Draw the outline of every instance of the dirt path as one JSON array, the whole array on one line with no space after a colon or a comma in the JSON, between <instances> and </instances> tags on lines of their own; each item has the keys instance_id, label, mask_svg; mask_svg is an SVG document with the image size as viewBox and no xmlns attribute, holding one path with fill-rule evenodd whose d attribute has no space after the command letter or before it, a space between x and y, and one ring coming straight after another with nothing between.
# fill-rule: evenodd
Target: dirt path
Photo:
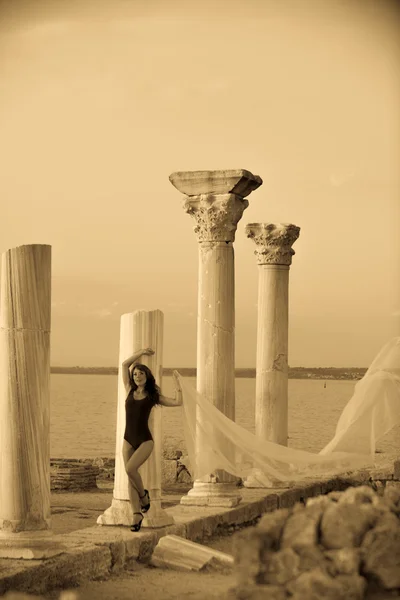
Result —
<instances>
[{"instance_id":1,"label":"dirt path","mask_svg":"<svg viewBox=\"0 0 400 600\"><path fill-rule=\"evenodd\" d=\"M65 596L64 600L174 600L187 599L194 600L223 599L230 588L235 585L234 572L197 572L189 573L136 564L133 571L125 571L117 576L112 576L105 580L88 582L72 591L75 595ZM232 553L232 545L237 532L230 535L222 535L211 539L207 545L217 550L228 553ZM60 596L60 591L54 590L44 597L49 600L58 600Z\"/></svg>"},{"instance_id":2,"label":"dirt path","mask_svg":"<svg viewBox=\"0 0 400 600\"><path fill-rule=\"evenodd\" d=\"M171 600L189 599L193 600L222 599L230 587L234 585L233 575L214 573L190 573L140 566L135 571L125 572L119 576L114 576L104 581L89 582L74 590L75 594L69 598L65 596L65 600ZM59 599L60 591L54 591L44 597L50 600Z\"/></svg>"}]
</instances>

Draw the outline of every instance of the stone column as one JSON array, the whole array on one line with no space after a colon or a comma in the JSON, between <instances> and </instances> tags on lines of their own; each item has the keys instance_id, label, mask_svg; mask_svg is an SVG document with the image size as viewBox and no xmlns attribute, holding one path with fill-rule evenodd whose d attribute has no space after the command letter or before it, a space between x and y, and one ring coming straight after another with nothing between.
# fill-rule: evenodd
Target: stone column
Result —
<instances>
[{"instance_id":1,"label":"stone column","mask_svg":"<svg viewBox=\"0 0 400 600\"><path fill-rule=\"evenodd\" d=\"M300 227L290 224L253 223L247 225L245 229L246 235L256 243L255 253L259 267L256 379L255 434L262 439L286 446L288 437L288 292L289 270L294 252L291 246L299 237ZM245 481L246 487L260 487L261 480L265 485L266 479L256 472Z\"/></svg>"},{"instance_id":2,"label":"stone column","mask_svg":"<svg viewBox=\"0 0 400 600\"><path fill-rule=\"evenodd\" d=\"M61 549L51 541L50 478L50 337L51 315L51 245L23 245L2 253L0 334L0 557L17 558L45 558L59 553Z\"/></svg>"},{"instance_id":3,"label":"stone column","mask_svg":"<svg viewBox=\"0 0 400 600\"><path fill-rule=\"evenodd\" d=\"M151 369L157 383L161 388L162 378L163 322L163 313L159 310L139 311L121 315L119 365L136 351L143 348L151 347L156 353L151 356L142 356L138 361ZM127 396L122 379L122 371L119 367L118 378L118 395L116 441L115 475L112 505L98 518L97 523L103 525L131 525L133 521L132 509L129 501L128 486L128 478L125 470L122 452L123 439L125 430L125 401ZM151 508L145 515L142 527L161 527L174 523L174 518L161 508L161 471L162 449L162 412L164 408L160 406L152 409L149 421L149 427L154 440L154 449L149 458L139 470L142 477L145 488L149 490L151 501Z\"/></svg>"},{"instance_id":4,"label":"stone column","mask_svg":"<svg viewBox=\"0 0 400 600\"><path fill-rule=\"evenodd\" d=\"M205 171L172 173L170 182L185 195L184 210L196 220L195 232L199 243L198 326L197 331L197 390L206 397L220 410L231 419L235 421L235 386L234 329L235 325L234 280L234 254L233 245L237 224L248 205L247 196L262 184L261 178L243 170L228 171ZM221 470L194 482L193 488L181 500L181 504L221 506L235 506L242 499L235 485L236 478ZM196 452L200 453L204 445L198 428L196 432Z\"/></svg>"}]
</instances>

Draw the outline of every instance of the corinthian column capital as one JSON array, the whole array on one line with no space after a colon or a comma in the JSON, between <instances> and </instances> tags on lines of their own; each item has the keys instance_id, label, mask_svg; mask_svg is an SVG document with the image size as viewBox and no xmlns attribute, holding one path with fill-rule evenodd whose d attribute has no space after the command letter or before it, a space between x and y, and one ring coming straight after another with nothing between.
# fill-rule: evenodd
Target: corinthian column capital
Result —
<instances>
[{"instance_id":1,"label":"corinthian column capital","mask_svg":"<svg viewBox=\"0 0 400 600\"><path fill-rule=\"evenodd\" d=\"M194 231L199 242L234 242L237 225L249 203L248 200L234 194L201 194L203 195L189 197L185 200L183 206L185 211L196 220Z\"/></svg>"},{"instance_id":2,"label":"corinthian column capital","mask_svg":"<svg viewBox=\"0 0 400 600\"><path fill-rule=\"evenodd\" d=\"M262 184L262 179L245 170L226 170L224 171L200 171L178 172L171 174L169 178L172 184L185 195L183 206L184 210L194 218L196 222L194 229L199 242L234 242L237 225L249 203L245 198Z\"/></svg>"},{"instance_id":3,"label":"corinthian column capital","mask_svg":"<svg viewBox=\"0 0 400 600\"><path fill-rule=\"evenodd\" d=\"M266 223L251 223L245 226L245 232L248 238L253 239L257 247L254 253L257 257L257 261L259 265L271 264L272 265L285 265L290 266L292 261L292 257L295 253L291 246L298 239L300 231L299 227L292 224L278 223L280 224Z\"/></svg>"}]
</instances>

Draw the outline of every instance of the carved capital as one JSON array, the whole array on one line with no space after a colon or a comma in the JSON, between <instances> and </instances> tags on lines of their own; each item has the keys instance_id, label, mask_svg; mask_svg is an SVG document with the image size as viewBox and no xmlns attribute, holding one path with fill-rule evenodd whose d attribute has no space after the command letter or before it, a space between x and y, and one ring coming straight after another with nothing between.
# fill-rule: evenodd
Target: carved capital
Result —
<instances>
[{"instance_id":1,"label":"carved capital","mask_svg":"<svg viewBox=\"0 0 400 600\"><path fill-rule=\"evenodd\" d=\"M257 261L259 265L269 264L274 265L290 265L292 261L292 257L295 253L291 246L299 238L300 228L292 224L287 224L281 223L277 224L267 223L252 223L245 226L245 234L256 243L257 248L254 253L257 257Z\"/></svg>"},{"instance_id":2,"label":"carved capital","mask_svg":"<svg viewBox=\"0 0 400 600\"><path fill-rule=\"evenodd\" d=\"M196 224L194 231L199 242L234 242L237 225L249 203L246 199L235 194L229 193L227 194L203 194L196 196L191 196L186 198L183 205L185 211L196 220Z\"/></svg>"}]
</instances>

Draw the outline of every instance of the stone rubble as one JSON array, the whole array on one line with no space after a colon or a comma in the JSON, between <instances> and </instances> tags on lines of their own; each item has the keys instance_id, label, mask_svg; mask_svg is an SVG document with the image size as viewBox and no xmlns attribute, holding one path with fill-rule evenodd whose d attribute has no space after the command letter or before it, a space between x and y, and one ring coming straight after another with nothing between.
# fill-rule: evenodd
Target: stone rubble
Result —
<instances>
[{"instance_id":1,"label":"stone rubble","mask_svg":"<svg viewBox=\"0 0 400 600\"><path fill-rule=\"evenodd\" d=\"M400 488L389 485L379 494L369 486L364 485L307 500L306 504L278 510L262 517L257 526L238 535L234 548L236 581L236 587L230 591L229 599L256 600L263 598L301 600L360 600L381 593L400 594Z\"/></svg>"},{"instance_id":2,"label":"stone rubble","mask_svg":"<svg viewBox=\"0 0 400 600\"><path fill-rule=\"evenodd\" d=\"M86 462L83 462L78 459L51 459L50 466L50 475L51 491L76 491L87 490L97 488L97 478L100 473L100 467Z\"/></svg>"}]
</instances>

